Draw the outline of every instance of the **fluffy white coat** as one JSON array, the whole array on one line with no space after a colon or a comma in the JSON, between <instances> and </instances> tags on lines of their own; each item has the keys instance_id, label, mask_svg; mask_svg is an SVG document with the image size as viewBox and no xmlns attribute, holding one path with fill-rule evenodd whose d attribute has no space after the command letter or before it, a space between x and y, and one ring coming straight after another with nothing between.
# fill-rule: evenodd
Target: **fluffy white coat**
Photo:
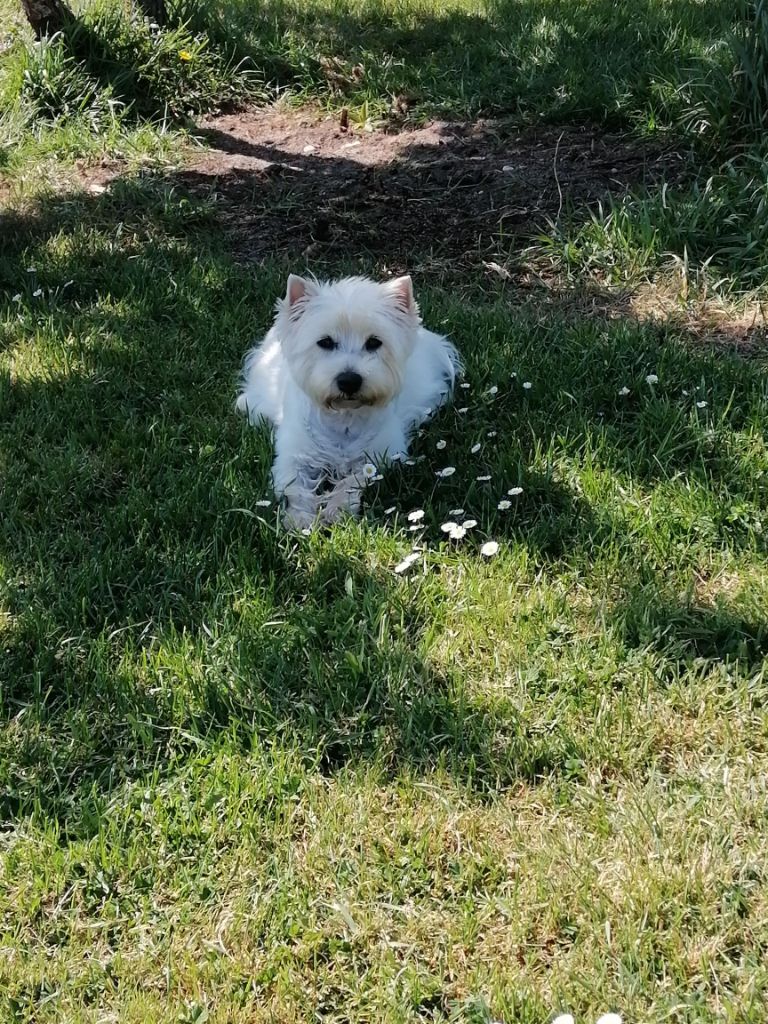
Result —
<instances>
[{"instance_id":1,"label":"fluffy white coat","mask_svg":"<svg viewBox=\"0 0 768 1024\"><path fill-rule=\"evenodd\" d=\"M290 275L285 299L278 301L275 322L264 339L246 355L242 389L236 405L254 424L265 420L274 427L276 455L273 470L274 490L285 502L289 524L303 528L319 520L331 522L343 511L357 512L366 463L377 465L405 457L413 431L450 397L459 367L458 353L449 340L423 327L409 276L381 284L358 277L323 283Z\"/></svg>"}]
</instances>

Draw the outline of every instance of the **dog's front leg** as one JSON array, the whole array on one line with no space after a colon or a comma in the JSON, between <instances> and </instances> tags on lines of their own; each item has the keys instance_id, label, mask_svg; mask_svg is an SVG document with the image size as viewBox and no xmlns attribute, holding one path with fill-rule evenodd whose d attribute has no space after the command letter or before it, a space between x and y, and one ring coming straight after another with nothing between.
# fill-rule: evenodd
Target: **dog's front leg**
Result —
<instances>
[{"instance_id":1,"label":"dog's front leg","mask_svg":"<svg viewBox=\"0 0 768 1024\"><path fill-rule=\"evenodd\" d=\"M292 529L303 529L312 526L317 520L320 509L320 503L316 490L318 483L318 472L311 467L300 464L294 460L282 459L278 456L273 467L273 484L275 492L284 503L286 525Z\"/></svg>"}]
</instances>

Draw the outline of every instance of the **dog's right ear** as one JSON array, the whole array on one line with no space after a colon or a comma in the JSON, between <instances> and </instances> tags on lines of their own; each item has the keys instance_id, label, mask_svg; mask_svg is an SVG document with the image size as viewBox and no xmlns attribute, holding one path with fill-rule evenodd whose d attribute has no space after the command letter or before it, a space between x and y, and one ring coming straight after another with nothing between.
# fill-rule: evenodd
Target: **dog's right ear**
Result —
<instances>
[{"instance_id":1,"label":"dog's right ear","mask_svg":"<svg viewBox=\"0 0 768 1024\"><path fill-rule=\"evenodd\" d=\"M288 280L285 301L289 314L298 315L301 311L293 308L301 302L317 293L317 288L314 282L305 278L290 273Z\"/></svg>"}]
</instances>

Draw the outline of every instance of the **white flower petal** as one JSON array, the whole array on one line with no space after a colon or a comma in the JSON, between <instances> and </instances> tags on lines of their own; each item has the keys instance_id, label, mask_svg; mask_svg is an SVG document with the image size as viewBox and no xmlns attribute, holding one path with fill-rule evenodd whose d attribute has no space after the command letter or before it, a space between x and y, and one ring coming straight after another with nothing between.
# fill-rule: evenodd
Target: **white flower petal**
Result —
<instances>
[{"instance_id":1,"label":"white flower petal","mask_svg":"<svg viewBox=\"0 0 768 1024\"><path fill-rule=\"evenodd\" d=\"M514 497L518 496L523 493L523 488L518 486L508 489L507 494L510 496Z\"/></svg>"},{"instance_id":2,"label":"white flower petal","mask_svg":"<svg viewBox=\"0 0 768 1024\"><path fill-rule=\"evenodd\" d=\"M460 508L448 511L451 516L459 517L464 514L464 509Z\"/></svg>"},{"instance_id":3,"label":"white flower petal","mask_svg":"<svg viewBox=\"0 0 768 1024\"><path fill-rule=\"evenodd\" d=\"M385 515L390 515L396 511L396 506L392 506L387 509L383 510Z\"/></svg>"},{"instance_id":4,"label":"white flower petal","mask_svg":"<svg viewBox=\"0 0 768 1024\"><path fill-rule=\"evenodd\" d=\"M447 533L452 531L458 524L452 521L449 521L442 523L440 529L442 531Z\"/></svg>"},{"instance_id":5,"label":"white flower petal","mask_svg":"<svg viewBox=\"0 0 768 1024\"><path fill-rule=\"evenodd\" d=\"M32 293L34 298L35 297L40 297L42 294L42 288L38 288Z\"/></svg>"},{"instance_id":6,"label":"white flower petal","mask_svg":"<svg viewBox=\"0 0 768 1024\"><path fill-rule=\"evenodd\" d=\"M483 544L480 550L482 555L487 558L493 557L498 553L499 545L497 541L488 541Z\"/></svg>"},{"instance_id":7,"label":"white flower petal","mask_svg":"<svg viewBox=\"0 0 768 1024\"><path fill-rule=\"evenodd\" d=\"M455 467L451 466L447 466L442 469L436 472L437 477L446 478L451 476L456 472Z\"/></svg>"},{"instance_id":8,"label":"white flower petal","mask_svg":"<svg viewBox=\"0 0 768 1024\"><path fill-rule=\"evenodd\" d=\"M477 525L477 521L473 519L468 519L462 524L465 530L469 530L475 528Z\"/></svg>"},{"instance_id":9,"label":"white flower petal","mask_svg":"<svg viewBox=\"0 0 768 1024\"><path fill-rule=\"evenodd\" d=\"M405 572L419 559L420 555L415 552L413 552L408 555L399 563L395 566L394 571L397 574L401 574Z\"/></svg>"},{"instance_id":10,"label":"white flower petal","mask_svg":"<svg viewBox=\"0 0 768 1024\"><path fill-rule=\"evenodd\" d=\"M498 509L503 511L507 510L512 507L512 502L506 499L502 499L504 500L499 501L497 507Z\"/></svg>"},{"instance_id":11,"label":"white flower petal","mask_svg":"<svg viewBox=\"0 0 768 1024\"><path fill-rule=\"evenodd\" d=\"M477 443L472 446L470 450L472 454L476 454L480 451L482 447L480 443Z\"/></svg>"},{"instance_id":12,"label":"white flower petal","mask_svg":"<svg viewBox=\"0 0 768 1024\"><path fill-rule=\"evenodd\" d=\"M408 521L413 523L418 522L424 518L425 514L423 509L417 509L408 513L407 517Z\"/></svg>"}]
</instances>

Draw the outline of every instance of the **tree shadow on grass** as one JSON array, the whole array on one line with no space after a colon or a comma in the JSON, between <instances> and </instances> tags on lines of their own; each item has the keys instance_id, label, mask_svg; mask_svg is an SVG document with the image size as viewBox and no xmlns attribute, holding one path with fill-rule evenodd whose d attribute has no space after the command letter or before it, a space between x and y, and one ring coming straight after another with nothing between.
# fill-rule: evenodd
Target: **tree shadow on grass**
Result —
<instances>
[{"instance_id":1,"label":"tree shadow on grass","mask_svg":"<svg viewBox=\"0 0 768 1024\"><path fill-rule=\"evenodd\" d=\"M230 412L235 373L243 350L266 318L282 280L282 266L255 287L204 232L207 215L177 193L157 193L126 181L117 195L49 201L16 231L0 262L3 284L25 289L22 303L5 302L4 344L21 346L34 337L41 358L20 377L8 367L0 378L0 439L3 463L0 552L5 568L1 657L4 809L10 818L38 812L61 822L63 834L93 827L84 806L125 783L151 777L220 735L231 735L246 748L255 741L286 743L327 772L364 759L423 772L438 766L479 791L571 771L581 739L555 722L547 730L525 720L511 700L479 696L459 671L436 667L430 660L431 610L446 599L437 573L426 576L422 597L358 554L359 540L345 527L335 533L333 546L276 535L271 519L254 514L254 500L268 493L269 438L243 427ZM396 471L390 483L402 512L423 504L435 523L461 503L491 535L525 547L542 570L597 551L616 529L562 474L527 469L552 450L581 461L599 457L602 468L652 484L686 475L701 489L730 485L735 501L757 503L759 489L739 451L738 431L755 420L765 385L762 371L716 353L701 354L624 324L584 323L570 336L544 317L516 319L503 300L473 310L470 332L461 339L473 397L442 412L415 446L424 461ZM702 465L704 431L694 418L674 427L687 444L654 450L654 419L620 404L615 385L630 372L641 383L652 356L666 359L665 380L716 380L713 405L740 385L740 398L721 417L729 441ZM719 622L683 615L676 635L717 657L728 655ZM424 299L427 323L460 310L452 298L438 295L433 284ZM455 476L437 486L435 442L444 429L452 446L440 459L458 465ZM507 488L521 483L523 499L510 516L495 507ZM743 626L753 658L765 649L761 627ZM711 543L734 543L726 508ZM627 646L645 646L646 632L626 627ZM483 441L479 457L469 452L476 436ZM123 243L106 230L118 223Z\"/></svg>"}]
</instances>

